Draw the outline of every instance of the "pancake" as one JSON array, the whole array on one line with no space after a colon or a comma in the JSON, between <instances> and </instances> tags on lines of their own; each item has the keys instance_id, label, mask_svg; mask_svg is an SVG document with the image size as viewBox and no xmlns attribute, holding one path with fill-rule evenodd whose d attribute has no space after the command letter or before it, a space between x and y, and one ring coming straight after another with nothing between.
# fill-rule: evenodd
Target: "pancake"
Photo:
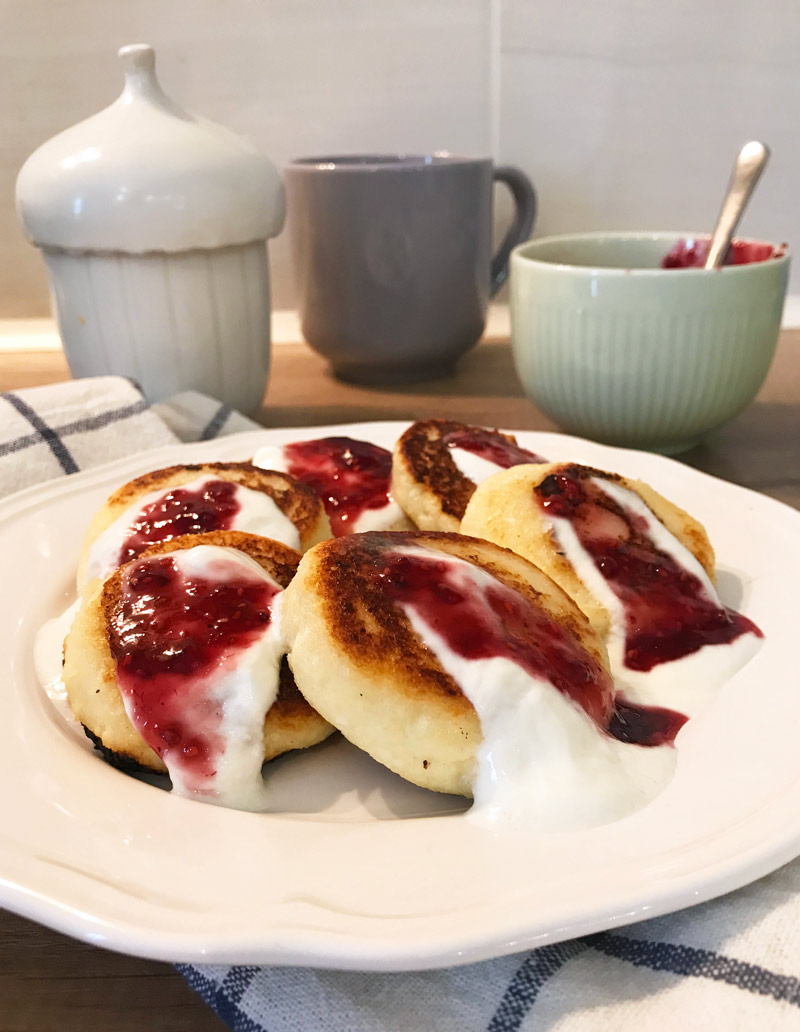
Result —
<instances>
[{"instance_id":1,"label":"pancake","mask_svg":"<svg viewBox=\"0 0 800 1032\"><path fill-rule=\"evenodd\" d=\"M117 665L111 650L111 622L119 607L125 573L149 557L187 551L202 545L233 549L250 557L281 586L285 587L293 577L300 557L294 550L268 539L235 531L218 531L203 534L186 535L153 545L125 567L119 569L104 582L94 581L83 602L65 642L63 676L69 702L74 714L107 758L124 769L143 769L165 773L166 766L156 751L145 742L127 715L117 680ZM290 750L309 747L325 739L333 730L300 695L285 659L281 666L278 697L267 713L264 725L264 759L269 760Z\"/></svg>"},{"instance_id":2,"label":"pancake","mask_svg":"<svg viewBox=\"0 0 800 1032\"><path fill-rule=\"evenodd\" d=\"M497 474L480 485L470 500L461 525L463 533L476 535L512 550L533 562L550 576L576 602L601 637L606 638L611 628L612 615L559 545L547 514L537 499L536 489L550 478L561 475L578 480L592 479L625 489L638 496L660 523L695 557L712 581L714 576L714 553L706 532L699 522L643 482L574 463L551 463L516 467Z\"/></svg>"},{"instance_id":3,"label":"pancake","mask_svg":"<svg viewBox=\"0 0 800 1032\"><path fill-rule=\"evenodd\" d=\"M397 442L393 453L391 488L392 494L407 515L420 529L457 532L468 503L478 483L499 470L521 463L535 462L539 457L520 447L512 435L450 420L432 419L416 422L404 432Z\"/></svg>"},{"instance_id":4,"label":"pancake","mask_svg":"<svg viewBox=\"0 0 800 1032\"><path fill-rule=\"evenodd\" d=\"M398 586L411 584L414 562L407 576L408 557L422 555L424 571L445 569L453 558L467 561L506 598L510 592L521 607L530 607L550 633L562 635L581 656L581 681L587 664L604 676L607 669L605 649L578 608L547 576L516 554L485 541L453 534L423 533L369 533L323 542L306 553L283 599L282 626L289 647L288 660L300 690L316 709L351 741L381 763L413 783L437 791L471 796L483 731L476 710L454 677L445 671L432 645L426 644L397 600ZM453 603L444 576L440 571L428 597ZM608 677L608 694L599 704L604 711L597 718L607 720L613 700ZM506 616L504 611L492 618L502 624Z\"/></svg>"},{"instance_id":5,"label":"pancake","mask_svg":"<svg viewBox=\"0 0 800 1032\"><path fill-rule=\"evenodd\" d=\"M329 521L320 500L312 490L284 473L259 469L248 462L220 462L172 466L147 473L122 486L110 496L92 520L83 542L78 571L78 585L81 590L95 577L103 577L152 543L185 533L199 533L210 530L236 530L259 534L303 551L331 534ZM243 491L232 491L228 485L238 485ZM176 489L183 489L183 494L175 494Z\"/></svg>"}]
</instances>

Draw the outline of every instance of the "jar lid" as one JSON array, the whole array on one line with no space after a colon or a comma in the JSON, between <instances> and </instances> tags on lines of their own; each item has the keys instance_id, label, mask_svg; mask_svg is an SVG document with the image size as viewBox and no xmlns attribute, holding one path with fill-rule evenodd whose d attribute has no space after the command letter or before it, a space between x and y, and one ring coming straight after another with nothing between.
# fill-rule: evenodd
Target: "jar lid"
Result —
<instances>
[{"instance_id":1,"label":"jar lid","mask_svg":"<svg viewBox=\"0 0 800 1032\"><path fill-rule=\"evenodd\" d=\"M18 213L27 236L40 247L74 250L122 251L129 253L206 249L266 239L280 232L286 215L283 188L277 169L246 140L223 127L184 111L164 93L156 77L154 48L139 43L120 49L126 82L121 96L106 109L50 139L30 156L19 173L16 190Z\"/></svg>"}]
</instances>

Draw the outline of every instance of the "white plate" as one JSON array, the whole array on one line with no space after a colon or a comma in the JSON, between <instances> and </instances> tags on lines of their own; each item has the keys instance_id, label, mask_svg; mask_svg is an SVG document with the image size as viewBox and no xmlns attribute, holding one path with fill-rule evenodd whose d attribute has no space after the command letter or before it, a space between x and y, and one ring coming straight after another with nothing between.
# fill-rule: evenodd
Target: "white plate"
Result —
<instances>
[{"instance_id":1,"label":"white plate","mask_svg":"<svg viewBox=\"0 0 800 1032\"><path fill-rule=\"evenodd\" d=\"M518 433L521 444L553 459L574 459L643 478L705 522L717 551L722 599L745 611L767 634L762 650L680 734L678 772L664 793L637 815L605 827L533 838L517 832L488 833L459 818L452 799L419 790L394 777L341 740L279 762L272 780L280 813L261 815L222 810L181 799L108 768L56 713L36 682L31 651L37 630L71 600L78 547L90 516L113 488L140 472L178 462L246 458L262 444L341 432L391 447L403 424L380 423L300 430L267 431L164 449L30 489L0 504L0 547L2 555L0 694L0 904L79 938L131 953L176 961L298 964L378 970L423 968L473 961L654 916L717 896L767 873L800 853L800 778L797 595L800 578L800 514L783 505L658 456L614 449L556 434Z\"/></svg>"}]
</instances>

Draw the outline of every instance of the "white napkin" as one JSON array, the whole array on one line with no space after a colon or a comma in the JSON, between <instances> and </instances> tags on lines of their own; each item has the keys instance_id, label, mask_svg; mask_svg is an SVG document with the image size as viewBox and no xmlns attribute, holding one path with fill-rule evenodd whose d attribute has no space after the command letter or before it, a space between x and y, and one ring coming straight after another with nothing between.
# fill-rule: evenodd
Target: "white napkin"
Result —
<instances>
[{"instance_id":1,"label":"white napkin","mask_svg":"<svg viewBox=\"0 0 800 1032\"><path fill-rule=\"evenodd\" d=\"M236 1032L573 1032L764 1032L800 1029L800 860L746 888L696 908L628 927L469 966L414 973L379 974L252 966L177 966L188 982ZM0 396L0 495L43 480L177 441L200 440L257 427L252 421L193 391L149 408L137 388L125 379L105 377L25 390Z\"/></svg>"},{"instance_id":2,"label":"white napkin","mask_svg":"<svg viewBox=\"0 0 800 1032\"><path fill-rule=\"evenodd\" d=\"M165 445L208 439L229 433L257 429L257 424L213 399L196 392L186 392L151 408L136 385L125 378L109 376L83 379L0 394L0 496L52 478Z\"/></svg>"}]
</instances>

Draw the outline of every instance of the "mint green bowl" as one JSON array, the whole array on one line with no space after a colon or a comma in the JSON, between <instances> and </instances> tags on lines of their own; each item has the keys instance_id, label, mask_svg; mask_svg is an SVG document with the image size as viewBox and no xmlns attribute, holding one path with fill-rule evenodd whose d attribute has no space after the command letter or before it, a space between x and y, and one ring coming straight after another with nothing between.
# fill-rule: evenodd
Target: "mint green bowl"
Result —
<instances>
[{"instance_id":1,"label":"mint green bowl","mask_svg":"<svg viewBox=\"0 0 800 1032\"><path fill-rule=\"evenodd\" d=\"M592 233L543 238L520 245L511 254L510 300L513 356L526 395L565 431L604 442L672 454L687 450L742 411L753 400L766 376L777 343L789 269L785 246L774 245L775 258L711 271L700 269L662 269L659 262L678 240L698 235L671 233Z\"/></svg>"}]
</instances>

